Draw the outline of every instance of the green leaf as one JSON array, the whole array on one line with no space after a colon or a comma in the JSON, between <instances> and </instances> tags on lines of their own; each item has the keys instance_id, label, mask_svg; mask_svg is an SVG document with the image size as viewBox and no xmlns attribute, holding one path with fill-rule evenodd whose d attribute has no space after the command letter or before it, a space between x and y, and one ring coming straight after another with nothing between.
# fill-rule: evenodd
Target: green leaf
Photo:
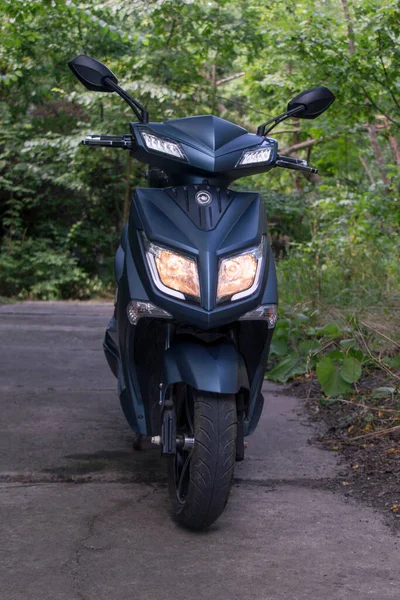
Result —
<instances>
[{"instance_id":1,"label":"green leaf","mask_svg":"<svg viewBox=\"0 0 400 600\"><path fill-rule=\"evenodd\" d=\"M319 341L315 340L303 340L299 342L298 347L299 354L302 356L306 356L317 351L320 347Z\"/></svg>"},{"instance_id":2,"label":"green leaf","mask_svg":"<svg viewBox=\"0 0 400 600\"><path fill-rule=\"evenodd\" d=\"M286 356L288 352L288 347L287 340L283 338L276 338L274 337L271 342L270 350L270 354L274 354L278 356Z\"/></svg>"},{"instance_id":3,"label":"green leaf","mask_svg":"<svg viewBox=\"0 0 400 600\"><path fill-rule=\"evenodd\" d=\"M350 348L347 355L355 358L361 363L365 362L365 361L369 360L369 357L365 355L364 355L362 351L355 348Z\"/></svg>"},{"instance_id":4,"label":"green leaf","mask_svg":"<svg viewBox=\"0 0 400 600\"><path fill-rule=\"evenodd\" d=\"M292 378L296 376L303 375L308 372L307 371L307 366L305 362L301 361L296 364L296 366L291 370L290 375L289 379L290 378Z\"/></svg>"},{"instance_id":5,"label":"green leaf","mask_svg":"<svg viewBox=\"0 0 400 600\"><path fill-rule=\"evenodd\" d=\"M358 381L361 376L362 371L360 362L356 358L352 357L348 357L344 359L342 368L340 370L340 375L345 382L352 383Z\"/></svg>"},{"instance_id":6,"label":"green leaf","mask_svg":"<svg viewBox=\"0 0 400 600\"><path fill-rule=\"evenodd\" d=\"M296 325L304 324L305 323L309 321L309 317L306 315L302 313L296 313L295 316L294 321Z\"/></svg>"},{"instance_id":7,"label":"green leaf","mask_svg":"<svg viewBox=\"0 0 400 600\"><path fill-rule=\"evenodd\" d=\"M285 383L292 376L299 361L298 356L288 356L281 361L267 373L268 379L282 383Z\"/></svg>"},{"instance_id":8,"label":"green leaf","mask_svg":"<svg viewBox=\"0 0 400 600\"><path fill-rule=\"evenodd\" d=\"M276 324L275 329L288 328L289 328L290 324L290 320L288 319L278 319Z\"/></svg>"},{"instance_id":9,"label":"green leaf","mask_svg":"<svg viewBox=\"0 0 400 600\"><path fill-rule=\"evenodd\" d=\"M278 329L275 329L274 333L274 337L277 338L283 338L287 339L288 335L288 331L286 328L282 328L282 327Z\"/></svg>"},{"instance_id":10,"label":"green leaf","mask_svg":"<svg viewBox=\"0 0 400 600\"><path fill-rule=\"evenodd\" d=\"M345 394L350 390L350 386L341 377L338 369L330 357L325 357L317 364L316 371L318 380L326 396L336 396L341 394Z\"/></svg>"},{"instance_id":11,"label":"green leaf","mask_svg":"<svg viewBox=\"0 0 400 600\"><path fill-rule=\"evenodd\" d=\"M331 338L336 338L340 336L341 335L341 331L339 327L336 323L329 323L324 326L325 327L319 328L318 329L318 334L320 337L325 336L327 336Z\"/></svg>"},{"instance_id":12,"label":"green leaf","mask_svg":"<svg viewBox=\"0 0 400 600\"><path fill-rule=\"evenodd\" d=\"M331 352L327 352L325 356L328 357L333 360L337 360L342 361L345 357L344 351L337 349L334 350L329 351Z\"/></svg>"},{"instance_id":13,"label":"green leaf","mask_svg":"<svg viewBox=\"0 0 400 600\"><path fill-rule=\"evenodd\" d=\"M348 350L349 348L353 348L356 344L356 340L352 338L353 339L348 339L342 340L340 341L340 345L343 349Z\"/></svg>"},{"instance_id":14,"label":"green leaf","mask_svg":"<svg viewBox=\"0 0 400 600\"><path fill-rule=\"evenodd\" d=\"M397 355L391 358L387 361L388 366L392 369L396 370L400 369L400 354L397 354Z\"/></svg>"}]
</instances>

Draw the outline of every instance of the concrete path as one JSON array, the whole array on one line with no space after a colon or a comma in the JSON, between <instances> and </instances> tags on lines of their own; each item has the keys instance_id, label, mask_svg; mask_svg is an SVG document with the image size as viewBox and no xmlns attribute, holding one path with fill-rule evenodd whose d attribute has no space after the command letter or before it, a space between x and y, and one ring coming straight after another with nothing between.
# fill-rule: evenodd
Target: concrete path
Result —
<instances>
[{"instance_id":1,"label":"concrete path","mask_svg":"<svg viewBox=\"0 0 400 600\"><path fill-rule=\"evenodd\" d=\"M345 478L345 467L337 465L335 456L307 443L316 434L315 425L308 424L297 399L283 395L271 384L264 386L267 400L259 430L250 438L245 462L237 466L235 483L227 510L215 526L206 533L194 534L174 526L169 517L164 465L159 461L157 449L135 454L131 452L132 436L119 407L115 380L109 371L102 353L102 334L112 309L108 304L28 303L0 306L0 600L245 600L400 600L399 545L378 514L345 499L341 492L332 493L332 483Z\"/></svg>"}]
</instances>

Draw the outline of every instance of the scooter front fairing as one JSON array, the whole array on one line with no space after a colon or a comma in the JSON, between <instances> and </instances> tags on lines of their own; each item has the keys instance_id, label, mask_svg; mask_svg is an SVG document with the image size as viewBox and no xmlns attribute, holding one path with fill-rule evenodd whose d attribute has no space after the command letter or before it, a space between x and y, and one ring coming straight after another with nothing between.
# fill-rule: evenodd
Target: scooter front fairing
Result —
<instances>
[{"instance_id":1,"label":"scooter front fairing","mask_svg":"<svg viewBox=\"0 0 400 600\"><path fill-rule=\"evenodd\" d=\"M262 401L260 393L272 331L265 320L239 320L261 305L274 305L277 301L275 267L271 249L266 239L266 218L259 194L238 192L205 185L189 185L161 189L137 189L132 200L129 222L122 235L116 258L118 293L115 315L107 329L104 346L109 363L118 379L121 403L125 414L133 430L144 435L158 435L160 431L160 383L165 387L180 380L195 387L219 393L237 393L243 391L246 407L245 434L251 433L256 424L253 417L261 414L256 405ZM168 295L157 288L145 257L145 240L196 257L201 290L200 302L184 300ZM238 300L216 303L218 266L220 259L261 245L263 254L258 286L254 293ZM132 301L150 303L171 315L171 319L143 316L133 325L128 320L127 309ZM212 197L208 207L196 204L195 195L204 190ZM171 326L175 334L171 339Z\"/></svg>"}]
</instances>

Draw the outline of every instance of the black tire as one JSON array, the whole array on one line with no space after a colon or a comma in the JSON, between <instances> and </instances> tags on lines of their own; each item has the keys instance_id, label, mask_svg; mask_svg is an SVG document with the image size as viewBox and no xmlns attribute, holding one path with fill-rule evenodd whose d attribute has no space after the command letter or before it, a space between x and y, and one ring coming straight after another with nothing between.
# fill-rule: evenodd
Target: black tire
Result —
<instances>
[{"instance_id":1,"label":"black tire","mask_svg":"<svg viewBox=\"0 0 400 600\"><path fill-rule=\"evenodd\" d=\"M169 459L168 483L173 517L179 523L193 530L201 530L211 525L222 513L227 503L232 485L236 451L237 419L235 395L214 394L187 388L184 415L182 420L182 409L178 418L178 433L182 430L186 418L186 428L195 439L194 448L189 451L178 450L176 456ZM188 464L184 473L185 481L181 480L183 462Z\"/></svg>"}]
</instances>

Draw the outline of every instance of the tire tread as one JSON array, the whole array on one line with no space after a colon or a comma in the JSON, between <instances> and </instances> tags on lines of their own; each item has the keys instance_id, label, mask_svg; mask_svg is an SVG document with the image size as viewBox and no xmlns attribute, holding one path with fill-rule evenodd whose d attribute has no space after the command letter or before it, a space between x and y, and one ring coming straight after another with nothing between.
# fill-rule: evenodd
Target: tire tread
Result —
<instances>
[{"instance_id":1,"label":"tire tread","mask_svg":"<svg viewBox=\"0 0 400 600\"><path fill-rule=\"evenodd\" d=\"M204 529L212 524L220 515L227 504L232 484L235 461L237 424L236 401L234 395L221 395L200 391L193 390L194 396L194 414L195 442L190 466L191 476L188 493L184 504L178 501L175 491L175 482L173 478L173 458L170 467L169 484L173 516L180 523L191 529L198 530Z\"/></svg>"}]
</instances>

